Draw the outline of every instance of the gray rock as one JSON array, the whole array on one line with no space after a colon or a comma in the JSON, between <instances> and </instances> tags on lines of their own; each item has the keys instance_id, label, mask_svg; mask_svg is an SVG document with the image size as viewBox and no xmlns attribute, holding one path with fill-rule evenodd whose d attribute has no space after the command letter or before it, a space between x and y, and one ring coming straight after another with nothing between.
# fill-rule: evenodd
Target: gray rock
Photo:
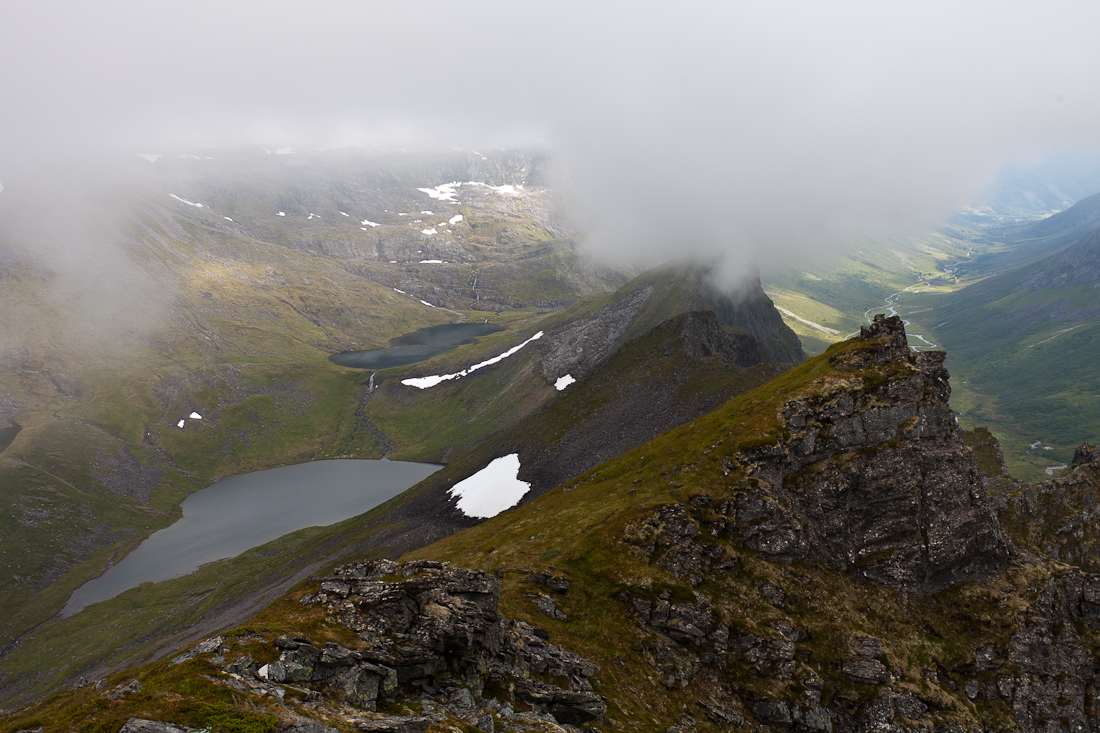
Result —
<instances>
[{"instance_id":1,"label":"gray rock","mask_svg":"<svg viewBox=\"0 0 1100 733\"><path fill-rule=\"evenodd\" d=\"M197 729L183 726L179 726L169 723L137 718L130 718L119 731L119 733L207 733L210 729ZM37 730L41 731L41 727Z\"/></svg>"},{"instance_id":2,"label":"gray rock","mask_svg":"<svg viewBox=\"0 0 1100 733\"><path fill-rule=\"evenodd\" d=\"M789 710L785 702L779 701L766 701L755 702L752 706L752 711L759 721L766 724L775 725L785 725L790 724L792 720Z\"/></svg>"},{"instance_id":3,"label":"gray rock","mask_svg":"<svg viewBox=\"0 0 1100 733\"><path fill-rule=\"evenodd\" d=\"M777 608L784 608L786 601L786 594L781 588L769 582L764 582L759 589L762 596L773 606Z\"/></svg>"},{"instance_id":4,"label":"gray rock","mask_svg":"<svg viewBox=\"0 0 1100 733\"><path fill-rule=\"evenodd\" d=\"M881 685L888 679L888 670L882 662L874 659L862 659L842 665L841 672L846 678L854 682L870 685Z\"/></svg>"},{"instance_id":5,"label":"gray rock","mask_svg":"<svg viewBox=\"0 0 1100 733\"><path fill-rule=\"evenodd\" d=\"M425 733L435 720L429 717L401 716L390 716L383 718L364 720L359 720L354 723L356 730L371 733Z\"/></svg>"},{"instance_id":6,"label":"gray rock","mask_svg":"<svg viewBox=\"0 0 1100 733\"><path fill-rule=\"evenodd\" d=\"M492 728L479 696L488 679L515 687L516 693L562 723L577 724L601 720L607 707L601 698L591 693L587 680L599 671L590 661L548 642L549 633L526 624L505 622L499 611L500 580L491 574L428 561L401 564L390 561L372 561L339 567L333 573L342 581L327 580L326 605L338 621L358 633L364 648L352 650L331 642L322 647L303 636L278 637L274 645L282 651L279 661L268 664L267 680L326 690L351 706L373 710L380 699L410 693L413 683L437 696L436 677L446 672L449 679L465 680L463 685L450 687L443 709L450 709L471 724ZM390 718L356 722L360 730L414 730L429 718ZM569 679L572 690L530 680L534 674ZM696 631L691 624L696 615L673 616L687 634ZM556 612L555 600L540 592L532 596ZM370 580L382 577L398 577L406 580Z\"/></svg>"},{"instance_id":7,"label":"gray rock","mask_svg":"<svg viewBox=\"0 0 1100 733\"><path fill-rule=\"evenodd\" d=\"M863 635L854 635L849 638L848 649L849 653L854 656L870 659L880 659L883 655L883 651L880 640L874 637Z\"/></svg>"}]
</instances>

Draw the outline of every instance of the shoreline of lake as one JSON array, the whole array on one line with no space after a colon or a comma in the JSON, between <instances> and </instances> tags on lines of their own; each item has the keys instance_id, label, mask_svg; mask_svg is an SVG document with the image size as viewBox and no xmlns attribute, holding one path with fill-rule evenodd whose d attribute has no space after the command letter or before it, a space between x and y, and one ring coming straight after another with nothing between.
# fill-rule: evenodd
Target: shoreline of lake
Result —
<instances>
[{"instance_id":1,"label":"shoreline of lake","mask_svg":"<svg viewBox=\"0 0 1100 733\"><path fill-rule=\"evenodd\" d=\"M330 356L329 360L341 366L359 369L383 369L414 364L463 345L476 342L476 337L505 330L498 325L486 323L473 323L444 324L421 329L393 340L390 348L341 352Z\"/></svg>"},{"instance_id":2,"label":"shoreline of lake","mask_svg":"<svg viewBox=\"0 0 1100 733\"><path fill-rule=\"evenodd\" d=\"M188 575L203 565L232 557L305 527L330 525L363 513L407 490L443 466L437 464L361 459L335 459L310 462L226 477L187 497L181 504L184 517L151 535L124 558L75 590L59 615L64 619L95 603L107 600L144 582L158 582Z\"/></svg>"}]
</instances>

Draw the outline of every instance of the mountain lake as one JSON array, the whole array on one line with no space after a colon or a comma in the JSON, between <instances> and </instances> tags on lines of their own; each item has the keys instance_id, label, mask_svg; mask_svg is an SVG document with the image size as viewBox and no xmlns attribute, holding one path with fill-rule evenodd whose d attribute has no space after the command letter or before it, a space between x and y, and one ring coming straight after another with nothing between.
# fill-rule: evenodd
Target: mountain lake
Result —
<instances>
[{"instance_id":1,"label":"mountain lake","mask_svg":"<svg viewBox=\"0 0 1100 733\"><path fill-rule=\"evenodd\" d=\"M342 366L363 369L382 369L413 364L453 349L460 345L472 343L476 337L504 330L501 326L487 323L468 323L446 324L421 329L391 341L396 346L381 349L341 352L329 357L330 361Z\"/></svg>"},{"instance_id":2,"label":"mountain lake","mask_svg":"<svg viewBox=\"0 0 1100 733\"><path fill-rule=\"evenodd\" d=\"M232 557L289 533L307 527L329 525L365 512L405 491L442 467L438 464L377 460L340 459L316 461L222 478L205 489L193 493L182 502L183 517L171 525L152 534L141 545L103 573L75 590L60 615L65 618L92 604L109 599L144 582L158 582L187 575L207 563Z\"/></svg>"}]
</instances>

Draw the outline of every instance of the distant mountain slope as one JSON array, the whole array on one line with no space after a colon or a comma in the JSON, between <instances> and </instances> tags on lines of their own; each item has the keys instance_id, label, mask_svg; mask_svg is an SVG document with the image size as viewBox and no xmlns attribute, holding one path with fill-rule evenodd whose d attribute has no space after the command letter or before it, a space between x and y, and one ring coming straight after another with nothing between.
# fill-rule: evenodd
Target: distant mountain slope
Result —
<instances>
[{"instance_id":1,"label":"distant mountain slope","mask_svg":"<svg viewBox=\"0 0 1100 733\"><path fill-rule=\"evenodd\" d=\"M1041 270L1023 280L1020 284L1029 291L1051 290L1079 285L1084 285L1091 289L1100 288L1100 227L1097 227L1070 246L1045 262ZM1063 319L1080 317L1081 313L1067 313L1054 316ZM1097 218L1100 219L1100 194L1096 198ZM1100 301L1094 304L1100 307Z\"/></svg>"},{"instance_id":2,"label":"distant mountain slope","mask_svg":"<svg viewBox=\"0 0 1100 733\"><path fill-rule=\"evenodd\" d=\"M414 498L401 515L420 522L435 521L454 528L472 523L455 506L456 499L447 493L455 484L485 468L492 460L515 453L519 462L518 480L531 484L521 503L526 504L553 488L671 428L707 413L729 398L765 382L791 365L768 360L754 337L722 331L712 311L691 311L673 317L619 349L607 362L524 419L460 457L410 491Z\"/></svg>"},{"instance_id":3,"label":"distant mountain slope","mask_svg":"<svg viewBox=\"0 0 1100 733\"><path fill-rule=\"evenodd\" d=\"M521 334L498 334L482 339L480 343L410 367L388 369L375 376L376 389L363 413L386 434L395 446L391 458L448 462L529 415L556 394L552 384L565 375L581 381L626 344L679 314L704 309L715 312L716 324L735 337L739 334L758 340L761 357L774 362L797 362L805 358L796 335L787 327L756 279L745 283L739 292L726 296L709 284L704 268L669 265L641 274L612 294L590 297L525 329ZM545 335L499 364L460 379L447 380L423 390L402 383L407 379L456 373L533 336L539 330Z\"/></svg>"},{"instance_id":4,"label":"distant mountain slope","mask_svg":"<svg viewBox=\"0 0 1100 733\"><path fill-rule=\"evenodd\" d=\"M1100 193L1085 197L1079 200L1067 209L1035 223L1027 227L1018 235L1022 238L1033 238L1046 237L1071 232L1087 231L1100 225Z\"/></svg>"},{"instance_id":5,"label":"distant mountain slope","mask_svg":"<svg viewBox=\"0 0 1100 733\"><path fill-rule=\"evenodd\" d=\"M934 309L935 336L950 353L950 364L961 385L954 402L968 425L988 424L999 434L1012 469L1034 479L1036 469L1057 462L1068 462L1075 445L1100 435L1100 390L1096 367L1100 359L1100 227L1053 256L988 279L945 297Z\"/></svg>"}]
</instances>

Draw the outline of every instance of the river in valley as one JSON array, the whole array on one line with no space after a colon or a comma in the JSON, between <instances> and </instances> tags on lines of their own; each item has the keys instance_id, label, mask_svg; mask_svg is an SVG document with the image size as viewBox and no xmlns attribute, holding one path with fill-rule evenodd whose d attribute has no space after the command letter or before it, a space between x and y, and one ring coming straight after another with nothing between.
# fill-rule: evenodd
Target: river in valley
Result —
<instances>
[{"instance_id":1,"label":"river in valley","mask_svg":"<svg viewBox=\"0 0 1100 733\"><path fill-rule=\"evenodd\" d=\"M77 588L60 614L66 618L88 605L109 599L144 582L157 582L189 574L205 563L233 557L298 529L332 524L362 513L394 497L442 467L437 464L379 460L323 460L226 477L182 501L183 518L150 536L137 548L99 577Z\"/></svg>"},{"instance_id":2,"label":"river in valley","mask_svg":"<svg viewBox=\"0 0 1100 733\"><path fill-rule=\"evenodd\" d=\"M342 352L329 357L332 362L342 366L363 369L383 369L417 363L465 344L472 343L476 337L504 330L501 326L487 323L445 324L421 329L391 341L393 347L382 349Z\"/></svg>"}]
</instances>

